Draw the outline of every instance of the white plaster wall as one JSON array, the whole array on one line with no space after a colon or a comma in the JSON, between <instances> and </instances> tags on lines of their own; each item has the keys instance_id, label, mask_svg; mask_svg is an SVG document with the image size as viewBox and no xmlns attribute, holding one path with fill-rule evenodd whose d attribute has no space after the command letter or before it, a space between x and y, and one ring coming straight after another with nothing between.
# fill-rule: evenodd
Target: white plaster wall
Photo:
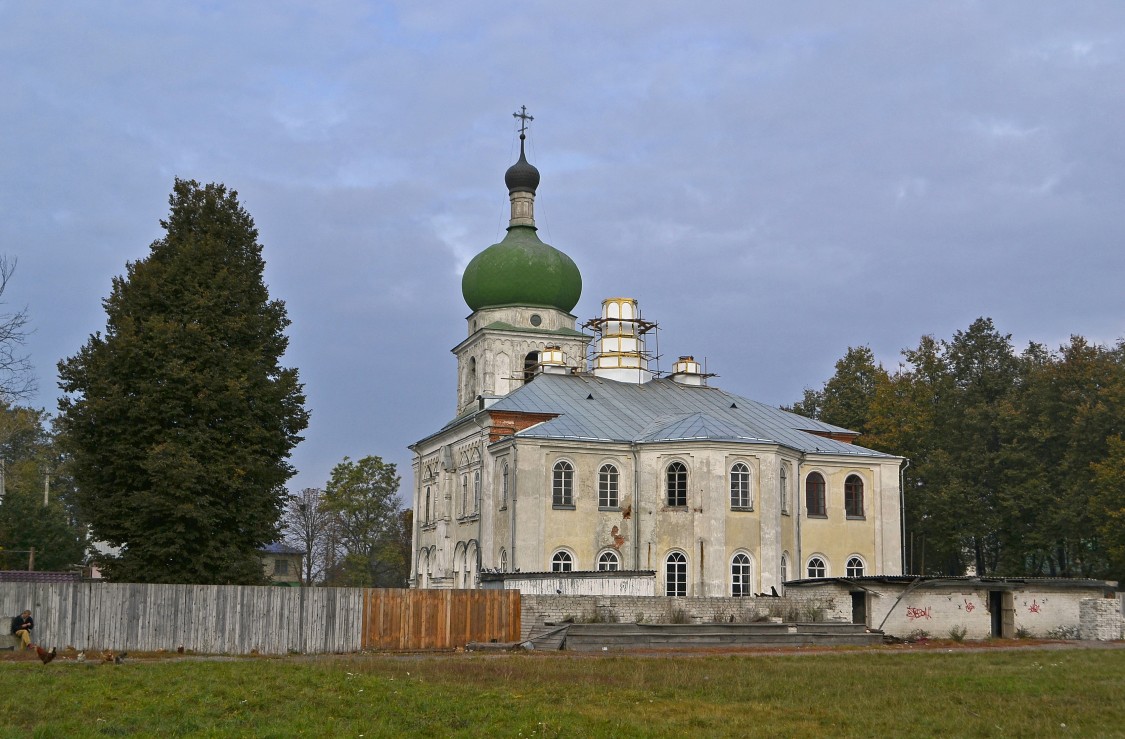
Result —
<instances>
[{"instance_id":1,"label":"white plaster wall","mask_svg":"<svg viewBox=\"0 0 1125 739\"><path fill-rule=\"evenodd\" d=\"M631 576L571 577L561 574L559 576L530 578L506 577L503 583L484 583L484 587L498 587L502 585L503 589L520 591L521 595L612 596L653 596L655 579L651 576L643 577Z\"/></svg>"},{"instance_id":2,"label":"white plaster wall","mask_svg":"<svg viewBox=\"0 0 1125 739\"><path fill-rule=\"evenodd\" d=\"M988 608L988 589L966 584L961 588L919 588L909 592L899 601L905 586L880 583L863 584L871 594L868 599L868 625L895 636L904 637L921 630L933 638L950 638L951 629L966 629L966 639L985 639L991 637L991 614ZM1062 627L1077 630L1080 620L1080 603L1083 599L1101 595L1097 589L1073 588L1052 589L1031 587L1013 592L1015 611L1014 625L1016 630L1024 629L1031 637L1045 638L1051 631ZM786 596L797 600L805 597L831 601L826 610L830 620L848 621L851 617L851 591L856 589L842 583L833 583L814 587L789 587Z\"/></svg>"}]
</instances>

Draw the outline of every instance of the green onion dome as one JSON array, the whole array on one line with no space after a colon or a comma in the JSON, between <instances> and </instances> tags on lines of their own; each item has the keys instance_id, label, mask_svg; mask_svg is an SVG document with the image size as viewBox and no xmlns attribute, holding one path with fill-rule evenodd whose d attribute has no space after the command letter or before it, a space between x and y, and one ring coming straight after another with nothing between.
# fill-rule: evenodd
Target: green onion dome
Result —
<instances>
[{"instance_id":1,"label":"green onion dome","mask_svg":"<svg viewBox=\"0 0 1125 739\"><path fill-rule=\"evenodd\" d=\"M533 201L540 178L538 170L526 160L524 149L525 135L520 133L520 159L506 171L505 179L512 205L512 217L504 239L481 252L469 263L463 275L462 290L465 301L473 311L488 307L511 306L548 307L570 313L581 296L582 282L578 268L568 256L540 240L536 232L533 215Z\"/></svg>"},{"instance_id":2,"label":"green onion dome","mask_svg":"<svg viewBox=\"0 0 1125 739\"><path fill-rule=\"evenodd\" d=\"M540 240L534 226L510 226L504 239L481 252L469 263L463 275L462 290L465 301L473 311L488 307L515 305L555 308L568 313L575 307L581 295L582 283L580 272L574 262L565 254Z\"/></svg>"}]
</instances>

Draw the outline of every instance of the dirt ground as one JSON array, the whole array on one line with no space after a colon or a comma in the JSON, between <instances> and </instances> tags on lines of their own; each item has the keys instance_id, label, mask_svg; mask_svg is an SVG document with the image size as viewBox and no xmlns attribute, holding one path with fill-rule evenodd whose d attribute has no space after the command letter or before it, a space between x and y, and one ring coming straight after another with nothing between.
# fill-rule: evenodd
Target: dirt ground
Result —
<instances>
[{"instance_id":1,"label":"dirt ground","mask_svg":"<svg viewBox=\"0 0 1125 739\"><path fill-rule=\"evenodd\" d=\"M868 647L796 646L774 647L730 647L698 648L687 650L655 649L616 650L604 652L536 652L542 655L579 658L595 658L621 655L698 657L736 655L810 655L843 653L975 652L1012 650L1125 649L1125 641L1100 642L1095 641L1022 639L995 639L958 642L946 639L922 639L921 640ZM190 652L162 651L124 654L123 663L179 660L260 659L322 659L330 657L351 658L364 655L399 656L417 659L421 656L458 655L465 654L464 650L420 653L372 652L329 655L253 655L239 656L198 654ZM58 649L53 663L115 663L119 653L94 651L82 653L72 648ZM40 658L34 650L17 650L0 650L0 662L39 662ZM488 652L497 657L503 653Z\"/></svg>"}]
</instances>

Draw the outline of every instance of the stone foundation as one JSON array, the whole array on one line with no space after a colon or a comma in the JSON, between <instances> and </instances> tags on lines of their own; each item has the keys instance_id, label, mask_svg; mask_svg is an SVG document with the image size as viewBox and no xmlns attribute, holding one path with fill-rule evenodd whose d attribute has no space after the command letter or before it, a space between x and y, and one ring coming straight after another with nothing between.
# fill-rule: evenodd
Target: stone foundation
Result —
<instances>
[{"instance_id":1,"label":"stone foundation","mask_svg":"<svg viewBox=\"0 0 1125 739\"><path fill-rule=\"evenodd\" d=\"M522 594L521 599L522 628L525 639L532 629L548 622L557 623L570 619L579 623L641 623L650 624L747 623L777 619L788 622L848 621L839 616L828 599L802 594L798 597L695 597L631 596L545 595Z\"/></svg>"}]
</instances>

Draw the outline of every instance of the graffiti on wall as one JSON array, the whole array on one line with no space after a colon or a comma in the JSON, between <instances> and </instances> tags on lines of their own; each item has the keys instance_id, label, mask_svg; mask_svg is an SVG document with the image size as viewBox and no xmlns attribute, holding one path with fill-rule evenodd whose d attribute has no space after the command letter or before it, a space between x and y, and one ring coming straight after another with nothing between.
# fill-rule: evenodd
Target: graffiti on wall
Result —
<instances>
[{"instance_id":1,"label":"graffiti on wall","mask_svg":"<svg viewBox=\"0 0 1125 739\"><path fill-rule=\"evenodd\" d=\"M1041 607L1037 600L1033 599L1032 603L1028 607L1028 612L1035 614L1039 614L1041 611Z\"/></svg>"},{"instance_id":2,"label":"graffiti on wall","mask_svg":"<svg viewBox=\"0 0 1125 739\"><path fill-rule=\"evenodd\" d=\"M931 619L930 607L922 608L912 606L908 606L906 609L907 618L912 621L920 619Z\"/></svg>"},{"instance_id":3,"label":"graffiti on wall","mask_svg":"<svg viewBox=\"0 0 1125 739\"><path fill-rule=\"evenodd\" d=\"M966 612L971 613L975 608L975 604L968 599L964 599L964 608Z\"/></svg>"}]
</instances>

